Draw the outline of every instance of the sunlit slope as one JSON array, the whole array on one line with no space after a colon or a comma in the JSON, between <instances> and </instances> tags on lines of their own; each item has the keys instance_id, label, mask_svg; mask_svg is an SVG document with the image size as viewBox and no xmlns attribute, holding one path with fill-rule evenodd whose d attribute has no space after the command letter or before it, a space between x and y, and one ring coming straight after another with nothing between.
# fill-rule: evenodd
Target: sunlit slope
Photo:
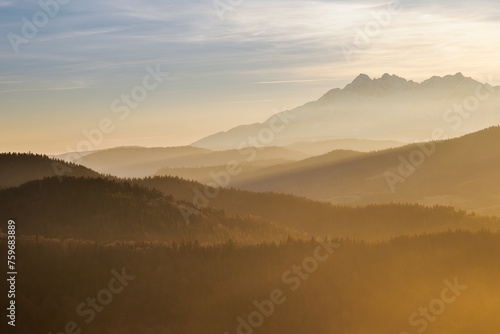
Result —
<instances>
[{"instance_id":1,"label":"sunlit slope","mask_svg":"<svg viewBox=\"0 0 500 334\"><path fill-rule=\"evenodd\" d=\"M183 168L208 167L227 164L229 161L262 163L269 165L282 163L285 161L297 161L308 157L308 155L300 152L296 152L280 147L268 147L260 149L258 155L255 155L251 149L241 150L213 151L194 147L185 147L155 148L128 147L130 148L117 148L92 152L81 157L78 162L83 165L93 169L99 172L109 174L120 177L144 177L153 175L163 168ZM71 158L71 155L65 155L60 158Z\"/></svg>"},{"instance_id":2,"label":"sunlit slope","mask_svg":"<svg viewBox=\"0 0 500 334\"><path fill-rule=\"evenodd\" d=\"M500 214L500 151L496 147L500 140L500 127L494 127L459 138L434 143L414 144L399 148L364 154L344 161L333 159L329 163L327 155L320 163L305 170L299 164L287 166L287 170L276 175L251 178L240 182L236 181L231 185L244 189L256 191L274 191L294 194L320 200L346 204L356 204L402 202L415 202L427 204L445 204L489 214Z\"/></svg>"},{"instance_id":3,"label":"sunlit slope","mask_svg":"<svg viewBox=\"0 0 500 334\"><path fill-rule=\"evenodd\" d=\"M358 207L340 206L290 195L274 193L262 193L233 189L215 189L198 183L170 177L155 177L131 181L144 186L157 189L175 197L186 201L190 208L209 207L226 210L231 213L241 215L251 214L298 231L305 232L313 236L332 234L338 236L361 238L369 240L378 240L406 234L433 232L462 229L467 230L491 229L497 231L500 227L500 218L490 218L467 214L463 211L459 212L450 207L425 207L421 205L409 204L397 204L369 205L365 207Z\"/></svg>"},{"instance_id":4,"label":"sunlit slope","mask_svg":"<svg viewBox=\"0 0 500 334\"><path fill-rule=\"evenodd\" d=\"M324 155L301 160L297 162L274 159L263 159L250 162L246 161L235 163L238 160L227 160L226 165L192 168L163 168L155 174L159 176L174 176L203 183L209 185L217 185L226 187L245 182L252 182L252 180L273 177L279 175L285 174L289 171L306 170L322 165L331 163L334 161L338 162L362 155L364 153L344 150L338 150ZM261 156L261 152L252 148L255 156ZM270 148L262 148L263 151L268 151ZM227 180L223 175L230 176ZM263 155L268 157L268 154ZM229 168L231 173L228 173Z\"/></svg>"},{"instance_id":5,"label":"sunlit slope","mask_svg":"<svg viewBox=\"0 0 500 334\"><path fill-rule=\"evenodd\" d=\"M396 141L382 140L352 139L332 139L330 140L324 140L303 142L299 142L288 145L285 147L287 148L314 156L325 154L335 150L349 150L361 152L366 152L377 151L385 149L399 147L405 145L403 142Z\"/></svg>"},{"instance_id":6,"label":"sunlit slope","mask_svg":"<svg viewBox=\"0 0 500 334\"><path fill-rule=\"evenodd\" d=\"M59 158L71 161L77 160L79 163L99 172L113 175L121 177L140 177L150 175L173 159L180 159L181 157L211 152L207 150L188 146L186 147L152 148L134 147L119 147L110 149L88 152L84 154L79 154L74 152L56 156Z\"/></svg>"},{"instance_id":7,"label":"sunlit slope","mask_svg":"<svg viewBox=\"0 0 500 334\"><path fill-rule=\"evenodd\" d=\"M193 244L170 247L166 245L144 243L104 245L66 241L18 240L20 261L17 297L19 313L26 318L35 318L41 321L23 321L16 325L22 333L54 333L62 330L69 319L74 319L86 332L115 334L134 333L178 333L235 334L242 321L261 325L240 333L289 334L317 333L362 334L412 333L443 334L497 333L500 323L498 312L500 305L500 268L497 261L500 256L500 238L499 234L459 232L398 239L383 244L369 245L334 239L332 243L339 243L338 248L324 248L316 241L298 242L250 247L236 247L232 244L204 247ZM91 310L85 303L86 298L93 297L107 287L113 269L131 276L123 292L115 295L112 302L101 313L95 312L95 321L88 324L75 311L80 304ZM278 288L282 293L272 310L266 301ZM323 260L313 261L314 253ZM264 310L255 304L264 304Z\"/></svg>"},{"instance_id":8,"label":"sunlit slope","mask_svg":"<svg viewBox=\"0 0 500 334\"><path fill-rule=\"evenodd\" d=\"M165 202L161 194L160 199L147 200L134 197L135 191L142 193L145 189L139 188L125 194L126 199L118 200L129 186L122 180L115 180L119 184L125 183L124 189L117 186L110 187L107 181L88 180L76 182L76 188L69 187L75 182L70 178L61 183L57 178L29 184L3 193L2 210L8 220L12 215L21 217L25 220L46 222L55 229L49 228L50 235L55 236L99 238L143 238L147 239L154 238L178 240L180 236L190 239L195 236L201 240L223 240L229 236L234 239L250 241L273 240L283 234L272 232L273 228L269 227L269 234L262 236L267 227L250 232L250 237L242 236L232 230L222 233L215 226L216 236L211 232L201 238L198 230L184 231L186 222L196 221L205 208L224 210L223 216L234 214L244 217L251 215L256 219L313 236L330 234L375 240L406 234L443 231L456 229L477 230L483 228L498 230L499 220L465 214L446 207L425 207L418 205L369 205L365 207L340 206L290 195L275 193L263 193L234 189L218 189L173 177L142 178L130 181L151 189L155 188L174 197ZM315 166L330 167L329 163L344 164L371 154L347 151L336 151L326 155L303 160L296 164L306 174ZM103 223L106 217L112 217L101 226L113 226L110 231L115 231L116 222L123 218L127 226L142 226L139 230L122 228L106 235L101 234L99 229L90 228L84 235L78 224L69 228L74 221ZM175 216L165 215L159 202L175 208ZM158 234L155 226L149 225L148 221L161 221L158 226L165 225L162 232ZM136 202L143 204L144 215L136 213ZM272 167L267 170L278 169L279 176L288 165ZM67 230L62 229L59 225L71 220ZM102 207L108 200L110 204L109 208ZM185 208L183 217L180 207ZM137 222L145 222L143 226ZM96 204L89 207L88 203ZM80 197L86 201L80 202ZM445 201L439 202L448 205Z\"/></svg>"}]
</instances>

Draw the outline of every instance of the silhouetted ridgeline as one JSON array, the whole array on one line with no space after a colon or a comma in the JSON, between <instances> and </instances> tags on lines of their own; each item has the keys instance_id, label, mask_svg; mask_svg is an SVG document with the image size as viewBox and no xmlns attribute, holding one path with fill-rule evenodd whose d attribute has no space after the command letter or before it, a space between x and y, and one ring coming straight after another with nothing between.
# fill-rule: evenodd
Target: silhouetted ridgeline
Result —
<instances>
[{"instance_id":1,"label":"silhouetted ridgeline","mask_svg":"<svg viewBox=\"0 0 500 334\"><path fill-rule=\"evenodd\" d=\"M17 298L19 319L16 328L22 334L60 332L68 321L76 321L84 333L135 334L188 334L197 333L212 334L237 333L238 317L247 320L250 313L258 310L252 302L268 300L273 289L281 289L285 298L253 333L257 334L354 333L382 334L406 332L415 333L426 325L425 334L449 334L496 333L500 325L498 314L500 307L500 268L497 261L500 256L500 235L487 233L450 232L441 234L399 238L387 243L370 245L343 240L334 240L342 245L313 270L301 279L290 271L293 265L302 266L304 259L312 256L318 243L309 241L241 247L232 244L204 247L194 244L169 246L156 243L115 243L106 245L88 242L24 239L18 240L19 252ZM111 303L95 314L95 319L87 325L84 320L89 316L78 316L75 309L89 297L95 298L99 291L107 288L113 268L120 272L123 267L127 274L135 277L122 292L114 295ZM447 300L442 311L436 301L441 299L446 279L453 285L456 278L456 284L467 287L456 294L448 288L444 295ZM433 321L424 321L425 317L419 314L420 307L429 310L431 302L433 310L441 311L438 315L429 311ZM412 325L408 320L416 313ZM6 297L0 303L4 308Z\"/></svg>"},{"instance_id":2,"label":"silhouetted ridgeline","mask_svg":"<svg viewBox=\"0 0 500 334\"><path fill-rule=\"evenodd\" d=\"M143 177L152 175L160 169L164 167L176 168L181 167L214 166L213 165L225 164L229 161L234 160L241 162L247 161L248 156L242 155L239 150L217 151L212 151L200 148L188 146L184 147L149 148L137 147L121 147L90 152L81 158L79 162L83 165L102 173L110 174L120 177ZM255 157L255 162L262 161L268 161L272 164L285 160L299 160L308 157L306 154L292 151L281 147L267 147L259 151L259 155ZM64 154L55 157L66 159L69 154ZM274 163L270 160L276 160Z\"/></svg>"},{"instance_id":3,"label":"silhouetted ridgeline","mask_svg":"<svg viewBox=\"0 0 500 334\"><path fill-rule=\"evenodd\" d=\"M273 144L288 145L304 141L313 141L344 138L352 138L358 136L371 139L387 139L408 142L412 142L416 138L425 138L436 128L449 129L451 134L458 135L473 132L499 122L497 107L500 103L500 89L477 81L460 73L440 77L436 76L419 83L386 73L381 78L373 79L363 73L343 88L333 88L317 100L309 102L291 110L283 111L270 117L264 122L237 126L229 130L210 135L191 144L196 147L213 148L237 148L242 142L268 128L270 122L283 120L286 125L282 131L274 133ZM456 104L463 105L467 97L475 97L479 91L486 92L478 106L474 106L474 112L466 114L461 118L443 114L446 108Z\"/></svg>"},{"instance_id":4,"label":"silhouetted ridgeline","mask_svg":"<svg viewBox=\"0 0 500 334\"><path fill-rule=\"evenodd\" d=\"M236 214L252 214L299 231L305 232L313 236L324 235L346 236L359 238L374 239L386 238L406 234L445 231L449 229L461 229L476 230L487 228L494 230L500 229L500 218L494 217L483 217L456 210L451 207L438 206L428 207L416 204L398 204L370 205L362 207L337 206L291 195L280 194L268 192L261 193L232 189L220 189L218 196L211 198L207 197L209 206ZM213 189L192 181L187 181L172 177L152 177L154 178L136 179L130 181L145 186L158 189L177 198L187 201L192 208L196 206L192 203L202 204L203 200L199 196L195 197L194 188L203 194L206 188L209 193L215 193Z\"/></svg>"},{"instance_id":5,"label":"silhouetted ridgeline","mask_svg":"<svg viewBox=\"0 0 500 334\"><path fill-rule=\"evenodd\" d=\"M179 208L183 203L176 200L171 196L165 196L159 190L152 190L125 182L120 182L99 178L64 178L62 182L55 177L35 181L31 181L16 188L11 188L0 191L0 216L2 220L16 219L19 234L61 238L72 238L92 240L160 240L168 241L197 240L203 243L224 242L231 238L243 243L253 243L283 239L290 235L298 235L283 226L278 226L261 218L248 216L242 217L230 215L221 210L207 208L192 216L188 225L184 219Z\"/></svg>"},{"instance_id":6,"label":"silhouetted ridgeline","mask_svg":"<svg viewBox=\"0 0 500 334\"><path fill-rule=\"evenodd\" d=\"M403 147L362 154L346 159L339 160L336 154L329 154L290 164L281 168L276 172L271 168L261 170L253 177L247 174L243 180L233 179L232 187L253 191L271 191L296 195L337 204L358 205L398 202L418 203L428 205L441 204L489 215L494 214L500 216L500 178L499 174L500 152L495 146L500 142L500 127L496 126L460 137L442 141L407 145ZM443 131L441 138L449 135L448 131ZM309 160L308 166L303 165Z\"/></svg>"},{"instance_id":7,"label":"silhouetted ridgeline","mask_svg":"<svg viewBox=\"0 0 500 334\"><path fill-rule=\"evenodd\" d=\"M485 228L498 231L500 224L500 219L472 215L449 207L437 206L431 207L409 204L370 205L365 207L336 206L295 196L268 192L260 193L231 189L220 189L216 197L198 194L218 192L198 183L171 177L157 177L141 179L108 181L96 179L78 180L66 177L62 183L54 177L49 180L32 182L15 189L7 189L0 194L3 200L0 210L5 220L12 217L24 219L25 234L38 233L45 236L66 238L70 237L97 240L198 240L202 242L223 242L231 238L240 242L251 243L281 239L290 234L297 236L296 231L313 236L335 235L376 240L407 234L444 231L451 229L479 230ZM10 165L12 175L19 175L18 180L46 174L48 169L53 172L51 165L54 161L46 157L22 154L11 154L1 156L7 162L0 166ZM180 207L195 209L200 204L207 209L200 214L192 214L187 222L182 215ZM75 164L72 171L83 171L90 176L99 174ZM2 174L1 183L12 182L8 174ZM29 177L24 170L33 170ZM306 165L315 159L304 160ZM143 187L162 190L147 190Z\"/></svg>"},{"instance_id":8,"label":"silhouetted ridgeline","mask_svg":"<svg viewBox=\"0 0 500 334\"><path fill-rule=\"evenodd\" d=\"M0 188L16 186L20 185L28 181L61 175L77 177L99 177L100 174L86 167L62 161L63 160L52 159L45 155L32 154L28 153L0 153Z\"/></svg>"}]
</instances>

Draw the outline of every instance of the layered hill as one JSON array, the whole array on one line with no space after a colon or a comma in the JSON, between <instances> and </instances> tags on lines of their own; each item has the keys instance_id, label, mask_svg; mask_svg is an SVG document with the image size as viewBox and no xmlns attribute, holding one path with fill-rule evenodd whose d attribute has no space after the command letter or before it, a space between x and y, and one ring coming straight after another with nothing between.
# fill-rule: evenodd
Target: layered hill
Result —
<instances>
[{"instance_id":1,"label":"layered hill","mask_svg":"<svg viewBox=\"0 0 500 334\"><path fill-rule=\"evenodd\" d=\"M81 154L73 152L66 153L54 157L68 161L72 161L76 159L77 162L99 172L120 177L141 177L151 175L160 168L165 166L173 159L180 159L186 156L190 156L211 152L208 150L199 148L189 147L151 148L137 147L120 147L102 150L85 152L85 154Z\"/></svg>"},{"instance_id":2,"label":"layered hill","mask_svg":"<svg viewBox=\"0 0 500 334\"><path fill-rule=\"evenodd\" d=\"M500 127L494 127L458 138L422 144L414 144L378 152L362 153L340 161L336 158L337 153L333 152L322 157L309 159L317 162L304 167L302 162L287 165L277 173L273 173L273 169L268 169L268 176L261 171L253 177L248 177L240 182L235 178L231 186L254 191L274 191L298 195L339 204L360 205L372 203L408 202L430 205L438 204L453 206L486 214L500 214L500 178L499 173L500 151L494 147L500 140Z\"/></svg>"},{"instance_id":3,"label":"layered hill","mask_svg":"<svg viewBox=\"0 0 500 334\"><path fill-rule=\"evenodd\" d=\"M179 177L186 180L193 180L205 184L216 184L211 175L213 175L227 170L227 165L215 165L217 166L195 167L188 167L174 168L166 167L162 168L155 173L155 176L168 176ZM286 165L294 161L281 160L279 159L274 159L270 160L265 160L251 163L243 162L234 165L237 172L240 178L247 174L254 175L262 170L267 170L268 167Z\"/></svg>"},{"instance_id":4,"label":"layered hill","mask_svg":"<svg viewBox=\"0 0 500 334\"><path fill-rule=\"evenodd\" d=\"M212 243L225 242L230 239L242 243L256 243L264 241L282 240L291 235L299 235L283 226L278 226L263 219L247 215L240 217L209 208L199 210L186 221L183 211L186 204L160 192L124 182L120 182L98 178L93 179L64 177L61 183L57 177L29 182L17 187L0 190L0 216L3 221L15 219L18 235L34 235L52 238L69 238L98 241L148 240L153 241L198 241L202 243Z\"/></svg>"},{"instance_id":5,"label":"layered hill","mask_svg":"<svg viewBox=\"0 0 500 334\"><path fill-rule=\"evenodd\" d=\"M482 83L459 73L442 77L433 77L420 83L413 82L393 75L385 74L380 78L374 79L362 74L342 89L338 88L331 90L317 100L291 110L279 113L261 123L241 126L200 139L191 145L206 148L235 148L249 137L274 129L274 139L269 145L287 145L303 141L323 141L329 139L349 138L391 140L407 142L430 140L430 133L436 128L446 128L449 134L455 137L500 123L500 116L496 110L500 100L500 88L491 86L487 83ZM460 109L470 111L466 122L460 122Z\"/></svg>"},{"instance_id":6,"label":"layered hill","mask_svg":"<svg viewBox=\"0 0 500 334\"><path fill-rule=\"evenodd\" d=\"M218 185L226 187L229 186L237 186L245 182L251 182L257 179L272 178L284 174L291 170L307 170L318 166L330 164L335 161L336 162L344 161L353 157L358 157L364 153L346 150L337 150L322 155L294 162L274 160L266 160L255 163L240 163L230 166L231 175L228 172L228 164L224 165L192 168L162 168L154 175L159 176L172 176L194 181L213 186ZM227 185L225 183L226 179L223 175L227 175Z\"/></svg>"},{"instance_id":7,"label":"layered hill","mask_svg":"<svg viewBox=\"0 0 500 334\"><path fill-rule=\"evenodd\" d=\"M131 180L133 182L149 188L155 188L185 201L192 210L205 207L211 207L224 210L231 213L241 215L251 214L298 231L307 233L313 236L322 236L327 235L360 238L368 240L388 239L395 236L436 232L451 230L478 230L483 229L498 230L500 226L500 218L483 217L456 210L451 207L438 206L430 207L414 204L388 204L359 207L334 205L330 203L316 201L291 195L280 194L271 192L259 193L235 189L217 189L192 181L191 182L172 177L154 177L150 178Z\"/></svg>"},{"instance_id":8,"label":"layered hill","mask_svg":"<svg viewBox=\"0 0 500 334\"><path fill-rule=\"evenodd\" d=\"M40 179L47 177L62 176L85 177L100 177L99 173L83 166L56 159L52 159L47 156L24 153L0 153L0 189L8 187L17 186L29 181Z\"/></svg>"},{"instance_id":9,"label":"layered hill","mask_svg":"<svg viewBox=\"0 0 500 334\"><path fill-rule=\"evenodd\" d=\"M330 140L303 142L298 142L285 146L286 148L314 156L322 155L337 150L348 150L362 152L367 152L376 151L403 146L406 144L398 141L378 140L354 139L332 139Z\"/></svg>"},{"instance_id":10,"label":"layered hill","mask_svg":"<svg viewBox=\"0 0 500 334\"><path fill-rule=\"evenodd\" d=\"M443 206L429 207L412 204L387 204L358 207L339 205L273 192L262 193L235 189L214 188L195 182L173 177L156 177L126 181L120 180L63 178L63 183L56 177L30 182L19 187L4 189L0 194L0 211L2 219L19 219L24 223L20 233L45 236L102 240L175 240L224 241L229 238L247 243L269 240L277 240L289 234L297 235L294 231L312 236L329 235L360 238L372 240L385 239L400 235L461 229L470 230L486 229L497 230L500 225L499 219L477 216ZM290 174L299 168L304 175L318 175L317 170L327 170L333 165L344 165L377 153L363 153L348 151L336 151L322 156L306 159L295 164ZM275 172L265 174L269 182L277 175L286 175L290 164L268 168ZM330 181L316 181L326 184Z\"/></svg>"},{"instance_id":11,"label":"layered hill","mask_svg":"<svg viewBox=\"0 0 500 334\"><path fill-rule=\"evenodd\" d=\"M281 147L268 147L259 149L258 154L247 150L212 151L195 147L187 147L153 148L131 147L116 148L98 151L90 152L78 159L79 163L101 173L110 174L119 177L144 177L153 175L163 168L191 168L224 165L230 161L234 161L239 163L248 162L267 166L282 163L288 161L298 161L309 156L301 152L297 152ZM56 157L63 159L70 159L72 153Z\"/></svg>"}]
</instances>

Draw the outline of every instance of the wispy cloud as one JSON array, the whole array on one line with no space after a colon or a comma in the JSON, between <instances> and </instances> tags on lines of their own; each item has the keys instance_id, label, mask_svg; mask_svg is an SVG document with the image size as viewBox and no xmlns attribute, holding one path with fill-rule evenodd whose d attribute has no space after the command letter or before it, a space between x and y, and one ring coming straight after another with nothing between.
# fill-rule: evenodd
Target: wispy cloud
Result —
<instances>
[{"instance_id":1,"label":"wispy cloud","mask_svg":"<svg viewBox=\"0 0 500 334\"><path fill-rule=\"evenodd\" d=\"M0 7L8 7L13 6L15 2L14 1L10 1L2 0L4 1L0 1Z\"/></svg>"},{"instance_id":2,"label":"wispy cloud","mask_svg":"<svg viewBox=\"0 0 500 334\"><path fill-rule=\"evenodd\" d=\"M22 89L18 89L4 90L0 90L0 94L3 93L23 92L43 91L52 91L69 90L80 89L89 88L87 87L82 86L78 87L50 87L42 88Z\"/></svg>"},{"instance_id":3,"label":"wispy cloud","mask_svg":"<svg viewBox=\"0 0 500 334\"><path fill-rule=\"evenodd\" d=\"M323 80L312 79L310 80L293 80L275 81L269 81L255 82L258 84L274 84L291 83L299 83L310 82L314 82L325 81Z\"/></svg>"},{"instance_id":4,"label":"wispy cloud","mask_svg":"<svg viewBox=\"0 0 500 334\"><path fill-rule=\"evenodd\" d=\"M193 98L209 104L215 101L242 101L256 106L252 101L262 101L268 110L277 107L274 102L289 99L288 105L304 103L331 88L343 85L361 72L376 76L388 72L416 80L460 71L469 76L492 74L500 77L497 59L500 49L500 3L495 0L479 0L473 3L463 0L435 2L430 0L412 1L401 0L403 9L369 46L347 64L339 47L343 43L352 42L358 29L362 29L373 18L372 14L385 8L389 1L305 0L245 0L233 11L228 12L223 21L216 15L211 0L173 1L144 0L140 2L129 0L70 2L26 45L22 45L18 56L12 50L6 35L10 32L21 34L22 17L31 18L40 8L36 1L21 0L17 1L0 0L0 85L0 107L22 116L36 92L50 91L61 98L52 101L55 107L63 100L74 99L74 105L84 105L89 109L102 110L103 101L113 100L118 92L126 91L140 80L147 65L160 64L175 74L172 83L155 101L155 110L168 110L176 118L190 124L194 113L207 125L207 133L225 128L225 123L210 122L212 115L235 114L229 102L225 108L223 102L209 110L193 105ZM249 108L238 108L238 112L248 114ZM168 109L173 99L176 107ZM300 84L310 89L299 89ZM102 87L97 90L83 88ZM150 120L158 123L160 118Z\"/></svg>"}]
</instances>

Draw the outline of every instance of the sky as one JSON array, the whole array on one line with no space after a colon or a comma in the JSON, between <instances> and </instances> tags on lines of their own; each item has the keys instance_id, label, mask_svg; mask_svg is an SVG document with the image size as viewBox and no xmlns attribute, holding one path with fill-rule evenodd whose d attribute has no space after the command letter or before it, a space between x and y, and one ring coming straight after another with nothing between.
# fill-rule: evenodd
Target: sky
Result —
<instances>
[{"instance_id":1,"label":"sky","mask_svg":"<svg viewBox=\"0 0 500 334\"><path fill-rule=\"evenodd\" d=\"M100 149L118 146L176 146L187 145L205 136L243 124L261 122L278 112L316 100L330 89L344 86L362 72L374 78L388 72L419 82L432 76L462 73L478 80L489 77L500 78L499 55L500 49L500 2L496 0L462 1L395 1L225 0L176 0L108 1L44 0L40 1L0 0L0 152L16 151L55 154L74 150ZM82 144L83 140L91 143L92 148ZM161 72L155 79L150 73Z\"/></svg>"}]
</instances>

